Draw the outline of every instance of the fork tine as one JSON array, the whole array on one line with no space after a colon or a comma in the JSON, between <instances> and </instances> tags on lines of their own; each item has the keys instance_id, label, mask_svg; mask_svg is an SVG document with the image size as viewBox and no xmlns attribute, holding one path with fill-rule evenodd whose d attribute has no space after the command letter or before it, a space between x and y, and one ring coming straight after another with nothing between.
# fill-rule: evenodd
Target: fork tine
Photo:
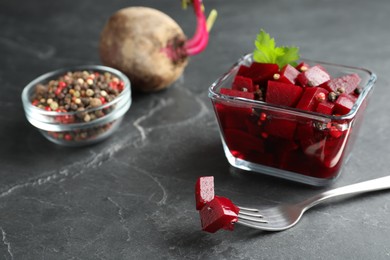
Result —
<instances>
[{"instance_id":1,"label":"fork tine","mask_svg":"<svg viewBox=\"0 0 390 260\"><path fill-rule=\"evenodd\" d=\"M239 206L240 211L241 210L255 212L259 212L259 210L258 209L243 207Z\"/></svg>"},{"instance_id":2,"label":"fork tine","mask_svg":"<svg viewBox=\"0 0 390 260\"><path fill-rule=\"evenodd\" d=\"M263 218L264 216L260 213L261 212L257 209L242 207L239 206L240 212L243 215L249 216Z\"/></svg>"},{"instance_id":3,"label":"fork tine","mask_svg":"<svg viewBox=\"0 0 390 260\"><path fill-rule=\"evenodd\" d=\"M262 216L250 215L242 214L241 211L238 215L238 218L244 220L246 220L259 223L268 223L268 221Z\"/></svg>"},{"instance_id":4,"label":"fork tine","mask_svg":"<svg viewBox=\"0 0 390 260\"><path fill-rule=\"evenodd\" d=\"M261 223L257 222L249 221L239 218L237 224L243 225L248 227L263 230L270 230L269 226L265 225L267 223Z\"/></svg>"}]
</instances>

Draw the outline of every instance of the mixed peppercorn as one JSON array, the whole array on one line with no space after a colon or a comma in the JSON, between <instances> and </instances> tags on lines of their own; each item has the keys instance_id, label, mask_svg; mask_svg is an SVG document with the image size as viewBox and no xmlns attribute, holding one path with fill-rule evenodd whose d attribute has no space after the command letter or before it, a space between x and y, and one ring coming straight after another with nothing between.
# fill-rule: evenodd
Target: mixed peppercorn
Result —
<instances>
[{"instance_id":1,"label":"mixed peppercorn","mask_svg":"<svg viewBox=\"0 0 390 260\"><path fill-rule=\"evenodd\" d=\"M32 105L47 111L53 111L66 114L55 116L55 121L62 124L85 123L98 119L108 114L114 109L114 105L108 106L101 106L115 99L124 90L124 82L114 75L108 72L101 73L90 71L75 71L73 72L68 72L56 79L51 80L45 84L37 84L31 99ZM108 130L113 123L109 123L102 126L75 131L57 132L48 132L51 136L57 139L63 139L67 141L76 140L84 140L98 135Z\"/></svg>"}]
</instances>

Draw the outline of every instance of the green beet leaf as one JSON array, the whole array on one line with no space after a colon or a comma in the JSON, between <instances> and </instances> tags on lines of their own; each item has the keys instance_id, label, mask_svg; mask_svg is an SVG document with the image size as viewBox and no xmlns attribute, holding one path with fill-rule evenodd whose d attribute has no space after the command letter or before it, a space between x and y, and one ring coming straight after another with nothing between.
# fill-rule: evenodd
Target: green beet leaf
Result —
<instances>
[{"instance_id":1,"label":"green beet leaf","mask_svg":"<svg viewBox=\"0 0 390 260\"><path fill-rule=\"evenodd\" d=\"M255 40L255 49L253 53L253 58L255 62L262 63L270 63L277 64L281 68L288 64L294 66L298 63L295 62L300 59L299 50L297 47L284 46L278 47L276 46L274 38L270 38L272 37L262 29L261 29Z\"/></svg>"}]
</instances>

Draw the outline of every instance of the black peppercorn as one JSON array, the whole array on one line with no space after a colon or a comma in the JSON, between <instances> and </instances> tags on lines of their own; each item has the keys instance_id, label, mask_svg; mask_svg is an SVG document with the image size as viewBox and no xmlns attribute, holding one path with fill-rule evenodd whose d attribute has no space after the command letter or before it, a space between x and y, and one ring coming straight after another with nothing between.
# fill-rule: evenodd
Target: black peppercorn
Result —
<instances>
[{"instance_id":1,"label":"black peppercorn","mask_svg":"<svg viewBox=\"0 0 390 260\"><path fill-rule=\"evenodd\" d=\"M338 96L335 92L330 92L328 95L328 97L329 101L334 102L335 102Z\"/></svg>"}]
</instances>

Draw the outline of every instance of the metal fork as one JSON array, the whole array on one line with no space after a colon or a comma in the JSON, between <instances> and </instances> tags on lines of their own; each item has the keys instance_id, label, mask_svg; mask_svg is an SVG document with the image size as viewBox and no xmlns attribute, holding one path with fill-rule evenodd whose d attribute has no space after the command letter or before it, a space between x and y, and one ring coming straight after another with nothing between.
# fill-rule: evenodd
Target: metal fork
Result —
<instances>
[{"instance_id":1,"label":"metal fork","mask_svg":"<svg viewBox=\"0 0 390 260\"><path fill-rule=\"evenodd\" d=\"M387 189L390 188L390 176L383 177L350 185L326 191L316 195L296 204L281 204L278 206L262 210L254 209L253 208L239 207L238 222L236 223L246 226L257 229L269 231L281 231L293 227L301 218L304 212L314 206L320 203L336 197L348 195L354 195L369 192Z\"/></svg>"}]
</instances>

